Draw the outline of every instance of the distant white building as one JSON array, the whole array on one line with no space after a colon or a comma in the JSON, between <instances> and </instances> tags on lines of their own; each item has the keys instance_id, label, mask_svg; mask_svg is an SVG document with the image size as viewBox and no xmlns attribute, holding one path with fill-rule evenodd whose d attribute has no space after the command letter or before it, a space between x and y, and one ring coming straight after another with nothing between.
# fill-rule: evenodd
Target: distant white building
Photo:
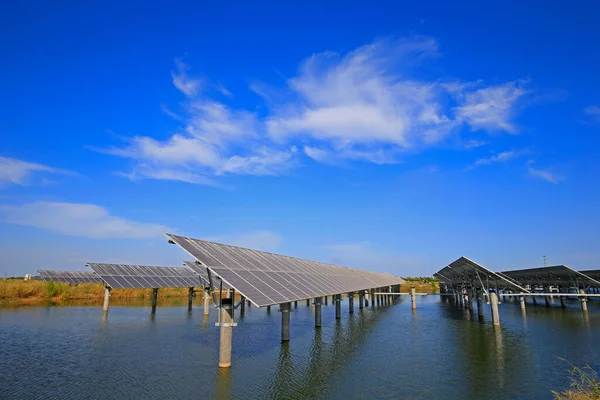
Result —
<instances>
[{"instance_id":1,"label":"distant white building","mask_svg":"<svg viewBox=\"0 0 600 400\"><path fill-rule=\"evenodd\" d=\"M30 280L32 280L33 279L32 274L25 274L24 279L25 281Z\"/></svg>"}]
</instances>

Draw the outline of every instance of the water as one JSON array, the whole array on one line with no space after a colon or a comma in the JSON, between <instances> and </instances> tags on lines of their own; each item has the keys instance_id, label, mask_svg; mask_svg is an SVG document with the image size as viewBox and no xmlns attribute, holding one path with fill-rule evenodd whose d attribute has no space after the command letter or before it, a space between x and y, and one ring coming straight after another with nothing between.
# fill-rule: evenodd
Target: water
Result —
<instances>
[{"instance_id":1,"label":"water","mask_svg":"<svg viewBox=\"0 0 600 400\"><path fill-rule=\"evenodd\" d=\"M0 399L164 399L168 398L187 399L302 399L321 398L344 399L551 399L551 389L565 389L569 384L569 363L598 367L600 331L600 302L589 302L590 312L586 315L579 310L577 301L569 302L567 310L530 305L524 316L516 303L506 302L500 306L501 329L492 328L488 306L484 322L436 296L418 298L418 310L412 313L408 299L392 306L359 310L355 301L356 313L349 316L345 300L341 320L335 320L333 303L323 307L323 327L315 331L313 310L301 301L291 315L291 342L281 345L280 340L280 314L274 306L269 316L264 308L247 307L245 316L233 330L233 367L228 370L218 370L218 330L215 326L216 312L205 318L199 302L189 314L184 300L159 303L156 316L151 318L148 302L138 302L129 306L113 304L106 319L99 304L85 305L0 308Z\"/></svg>"}]
</instances>

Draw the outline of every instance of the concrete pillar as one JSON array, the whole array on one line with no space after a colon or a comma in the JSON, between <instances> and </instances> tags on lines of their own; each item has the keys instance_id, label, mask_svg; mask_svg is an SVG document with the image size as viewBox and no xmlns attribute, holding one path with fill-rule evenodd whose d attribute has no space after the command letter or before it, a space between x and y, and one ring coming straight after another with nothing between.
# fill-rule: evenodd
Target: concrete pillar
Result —
<instances>
[{"instance_id":1,"label":"concrete pillar","mask_svg":"<svg viewBox=\"0 0 600 400\"><path fill-rule=\"evenodd\" d=\"M242 296L241 298L240 309L240 316L243 316L245 313L245 309L246 301L245 297ZM233 301L235 302L234 298Z\"/></svg>"},{"instance_id":2,"label":"concrete pillar","mask_svg":"<svg viewBox=\"0 0 600 400\"><path fill-rule=\"evenodd\" d=\"M337 295L335 295L335 315L336 319L340 319L341 317L341 295L339 294Z\"/></svg>"},{"instance_id":3,"label":"concrete pillar","mask_svg":"<svg viewBox=\"0 0 600 400\"><path fill-rule=\"evenodd\" d=\"M545 304L546 307L551 307L550 300L549 296L544 296ZM544 287L544 291L545 293L549 293L549 289L548 287Z\"/></svg>"},{"instance_id":4,"label":"concrete pillar","mask_svg":"<svg viewBox=\"0 0 600 400\"><path fill-rule=\"evenodd\" d=\"M321 307L322 299L321 297L317 297L314 301L315 307L315 327L321 327L321 319L322 321L321 314Z\"/></svg>"},{"instance_id":5,"label":"concrete pillar","mask_svg":"<svg viewBox=\"0 0 600 400\"><path fill-rule=\"evenodd\" d=\"M496 293L491 291L490 295L490 299L492 314L492 321L494 326L500 326L499 314L498 307L498 297Z\"/></svg>"},{"instance_id":6,"label":"concrete pillar","mask_svg":"<svg viewBox=\"0 0 600 400\"><path fill-rule=\"evenodd\" d=\"M526 307L525 296L520 296L520 306L521 310L526 310Z\"/></svg>"},{"instance_id":7,"label":"concrete pillar","mask_svg":"<svg viewBox=\"0 0 600 400\"><path fill-rule=\"evenodd\" d=\"M192 305L194 292L194 288L192 287L191 286L188 290L188 310L191 311L192 309Z\"/></svg>"},{"instance_id":8,"label":"concrete pillar","mask_svg":"<svg viewBox=\"0 0 600 400\"><path fill-rule=\"evenodd\" d=\"M416 306L416 291L415 287L411 287L411 306L414 311L417 307Z\"/></svg>"},{"instance_id":9,"label":"concrete pillar","mask_svg":"<svg viewBox=\"0 0 600 400\"><path fill-rule=\"evenodd\" d=\"M468 292L468 308L470 311L474 311L473 301L474 299L474 289L470 288L472 289L468 289L467 294Z\"/></svg>"},{"instance_id":10,"label":"concrete pillar","mask_svg":"<svg viewBox=\"0 0 600 400\"><path fill-rule=\"evenodd\" d=\"M371 307L374 308L375 306L376 301L375 298L375 290L371 288L370 293Z\"/></svg>"},{"instance_id":11,"label":"concrete pillar","mask_svg":"<svg viewBox=\"0 0 600 400\"><path fill-rule=\"evenodd\" d=\"M363 309L363 305L364 295L363 291L359 291L358 295L359 309Z\"/></svg>"},{"instance_id":12,"label":"concrete pillar","mask_svg":"<svg viewBox=\"0 0 600 400\"><path fill-rule=\"evenodd\" d=\"M156 311L157 302L158 288L153 288L152 297L152 313L154 314Z\"/></svg>"},{"instance_id":13,"label":"concrete pillar","mask_svg":"<svg viewBox=\"0 0 600 400\"><path fill-rule=\"evenodd\" d=\"M294 308L297 308L298 302L296 301L294 301Z\"/></svg>"},{"instance_id":14,"label":"concrete pillar","mask_svg":"<svg viewBox=\"0 0 600 400\"><path fill-rule=\"evenodd\" d=\"M210 289L206 288L204 290L204 297L203 314L205 315L209 315L210 307L210 295L209 290Z\"/></svg>"},{"instance_id":15,"label":"concrete pillar","mask_svg":"<svg viewBox=\"0 0 600 400\"><path fill-rule=\"evenodd\" d=\"M381 304L381 296L379 294L379 290L377 290L377 296L376 294L377 303L378 308Z\"/></svg>"},{"instance_id":16,"label":"concrete pillar","mask_svg":"<svg viewBox=\"0 0 600 400\"><path fill-rule=\"evenodd\" d=\"M349 311L349 313L354 313L354 293L352 292L350 293L348 293Z\"/></svg>"},{"instance_id":17,"label":"concrete pillar","mask_svg":"<svg viewBox=\"0 0 600 400\"><path fill-rule=\"evenodd\" d=\"M534 305L537 305L537 296L532 296L532 300ZM535 290L533 293L535 294Z\"/></svg>"},{"instance_id":18,"label":"concrete pillar","mask_svg":"<svg viewBox=\"0 0 600 400\"><path fill-rule=\"evenodd\" d=\"M220 316L220 340L219 363L219 368L229 368L231 365L232 343L232 334L233 312L233 299L221 299L222 304L219 310Z\"/></svg>"},{"instance_id":19,"label":"concrete pillar","mask_svg":"<svg viewBox=\"0 0 600 400\"><path fill-rule=\"evenodd\" d=\"M463 298L464 308L470 308L469 305L469 300L470 302L468 291L467 289L463 289Z\"/></svg>"},{"instance_id":20,"label":"concrete pillar","mask_svg":"<svg viewBox=\"0 0 600 400\"><path fill-rule=\"evenodd\" d=\"M282 324L281 329L281 341L284 342L289 341L290 337L290 319L291 305L288 301L288 303L284 303L280 304L281 320Z\"/></svg>"},{"instance_id":21,"label":"concrete pillar","mask_svg":"<svg viewBox=\"0 0 600 400\"><path fill-rule=\"evenodd\" d=\"M325 296L324 298L324 302L327 307L328 304L328 296Z\"/></svg>"},{"instance_id":22,"label":"concrete pillar","mask_svg":"<svg viewBox=\"0 0 600 400\"><path fill-rule=\"evenodd\" d=\"M369 295L367 290L363 295L364 307L368 307L369 305Z\"/></svg>"},{"instance_id":23,"label":"concrete pillar","mask_svg":"<svg viewBox=\"0 0 600 400\"><path fill-rule=\"evenodd\" d=\"M582 312L583 311L587 312L587 299L585 296L583 296L581 297L580 298ZM585 294L585 290L584 289L580 289L579 292L581 294Z\"/></svg>"},{"instance_id":24,"label":"concrete pillar","mask_svg":"<svg viewBox=\"0 0 600 400\"><path fill-rule=\"evenodd\" d=\"M109 310L109 300L111 287L105 287L104 298L103 311L106 312Z\"/></svg>"},{"instance_id":25,"label":"concrete pillar","mask_svg":"<svg viewBox=\"0 0 600 400\"><path fill-rule=\"evenodd\" d=\"M481 289L476 289L476 299L477 303L478 315L479 319L483 319L484 318L483 301L483 290Z\"/></svg>"},{"instance_id":26,"label":"concrete pillar","mask_svg":"<svg viewBox=\"0 0 600 400\"><path fill-rule=\"evenodd\" d=\"M566 305L565 296L560 296L561 309L562 308L566 308Z\"/></svg>"},{"instance_id":27,"label":"concrete pillar","mask_svg":"<svg viewBox=\"0 0 600 400\"><path fill-rule=\"evenodd\" d=\"M270 313L271 309L271 308L270 304L266 309L267 313Z\"/></svg>"},{"instance_id":28,"label":"concrete pillar","mask_svg":"<svg viewBox=\"0 0 600 400\"><path fill-rule=\"evenodd\" d=\"M310 299L307 299L306 301L306 305L307 307L310 306Z\"/></svg>"}]
</instances>

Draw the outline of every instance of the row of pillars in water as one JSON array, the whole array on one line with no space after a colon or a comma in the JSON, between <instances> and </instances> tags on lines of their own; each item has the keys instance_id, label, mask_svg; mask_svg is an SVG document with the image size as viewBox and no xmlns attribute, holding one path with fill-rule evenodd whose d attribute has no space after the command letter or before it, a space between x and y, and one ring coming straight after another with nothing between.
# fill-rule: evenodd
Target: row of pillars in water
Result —
<instances>
[{"instance_id":1,"label":"row of pillars in water","mask_svg":"<svg viewBox=\"0 0 600 400\"><path fill-rule=\"evenodd\" d=\"M484 314L483 307L483 290L480 288L470 288L466 289L453 290L450 294L451 298L459 304L464 304L465 308L469 308L473 312L473 298L475 298L477 305L479 318L483 318ZM562 308L566 307L565 296L572 296L577 294L550 292L548 291L542 294L535 293L528 295L532 297L534 305L537 305L536 297L543 297L545 301L546 306L550 307L550 297L555 296L559 296ZM500 326L498 306L499 302L498 294L494 291L489 291L489 303L491 307L492 315L492 322L494 326ZM579 297L582 311L587 312L587 299L585 296L586 293L584 289L579 289ZM518 294L521 310L526 310L526 305L525 298L528 294ZM501 296L516 296L508 291L507 293L501 293Z\"/></svg>"},{"instance_id":2,"label":"row of pillars in water","mask_svg":"<svg viewBox=\"0 0 600 400\"><path fill-rule=\"evenodd\" d=\"M204 289L204 314L207 315L209 314L210 304L210 294L208 289ZM110 297L111 287L105 287L103 310L104 312L108 312L109 308L109 301ZM156 311L158 294L159 288L153 288L152 291L151 303L152 305L152 313L153 315ZM193 287L189 287L188 290L188 310L192 310L192 304L195 291Z\"/></svg>"},{"instance_id":3,"label":"row of pillars in water","mask_svg":"<svg viewBox=\"0 0 600 400\"><path fill-rule=\"evenodd\" d=\"M219 363L219 368L227 368L231 366L231 353L233 318L233 300L229 299L223 299L220 311L220 340ZM358 292L358 306L360 310L371 305L371 307L392 304L394 298L398 293L401 288L397 285L389 288L377 289L372 289ZM292 302L279 304L279 310L281 313L281 341L286 342L290 340L290 313L292 309ZM312 298L312 304L314 307L315 327L320 328L322 324L322 312L321 308L323 304L328 305L329 296ZM335 319L341 319L341 312L342 294L332 295L331 299L335 306ZM355 292L347 293L348 303L348 309L349 313L354 313L354 302ZM415 289L411 287L411 298L412 308L416 310L416 296ZM311 307L311 299L306 299L306 306ZM298 307L298 301L294 301L294 307ZM267 306L267 312L270 311L271 306Z\"/></svg>"},{"instance_id":4,"label":"row of pillars in water","mask_svg":"<svg viewBox=\"0 0 600 400\"><path fill-rule=\"evenodd\" d=\"M234 300L227 289L225 296L220 299L220 312L218 325L220 329L220 340L219 367L226 368L231 366L232 327L237 326L233 320L234 308ZM392 304L395 296L399 295L400 285L385 288L373 289L358 292L358 306L360 310L366 307L372 307ZM281 342L286 342L290 340L290 314L292 307L292 302L279 304L281 315ZM321 308L322 304L328 305L329 296L313 298L315 327L320 329L322 322ZM341 313L342 293L331 296L331 300L335 305L335 319L341 319ZM209 290L204 288L204 315L209 315L211 298ZM108 312L111 287L105 287L103 311ZM347 293L349 313L354 313L354 302L355 292ZM158 289L154 288L152 292L152 315L156 312ZM195 292L194 288L189 288L188 297L188 310L192 310L192 303ZM416 295L415 288L411 288L410 296L412 309L416 309ZM240 303L240 315L244 314L247 300L242 296ZM311 299L306 299L306 305L311 307ZM298 307L298 301L294 301L294 307ZM268 313L272 306L267 306Z\"/></svg>"}]
</instances>

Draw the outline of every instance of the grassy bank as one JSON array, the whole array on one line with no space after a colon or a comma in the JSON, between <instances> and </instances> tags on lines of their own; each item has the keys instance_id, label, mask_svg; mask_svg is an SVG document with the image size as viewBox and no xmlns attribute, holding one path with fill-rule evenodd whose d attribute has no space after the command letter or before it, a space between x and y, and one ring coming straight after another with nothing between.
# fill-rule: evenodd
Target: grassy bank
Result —
<instances>
[{"instance_id":1,"label":"grassy bank","mask_svg":"<svg viewBox=\"0 0 600 400\"><path fill-rule=\"evenodd\" d=\"M87 300L102 299L104 295L104 289L103 285L98 283L92 284L84 284L74 285L57 282L30 281L16 280L0 280L0 304L10 304L44 302L58 302L74 300ZM111 299L146 299L151 298L152 293L152 289L115 289L111 291ZM187 296L188 292L188 288L163 288L158 291L158 298L171 297L178 297Z\"/></svg>"},{"instance_id":2,"label":"grassy bank","mask_svg":"<svg viewBox=\"0 0 600 400\"><path fill-rule=\"evenodd\" d=\"M102 284L82 284L74 285L57 282L46 282L34 280L28 281L13 279L8 280L2 279L0 283L0 304L25 304L39 302L52 302L59 303L63 301L80 300L89 300L102 299L104 295L104 288ZM111 299L151 299L152 289L113 289L111 293ZM416 278L401 286L401 292L408 293L411 287L415 287L418 293L434 293L439 291L439 285L432 281L426 283L420 278ZM163 288L158 291L158 298L173 297L183 297L188 295L188 288Z\"/></svg>"}]
</instances>

